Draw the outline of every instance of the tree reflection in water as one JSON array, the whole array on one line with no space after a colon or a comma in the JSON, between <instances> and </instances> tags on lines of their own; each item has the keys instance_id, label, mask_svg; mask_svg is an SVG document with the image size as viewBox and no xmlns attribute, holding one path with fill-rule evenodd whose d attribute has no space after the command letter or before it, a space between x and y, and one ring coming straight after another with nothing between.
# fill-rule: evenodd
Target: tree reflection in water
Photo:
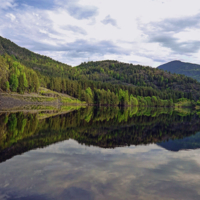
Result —
<instances>
[{"instance_id":1,"label":"tree reflection in water","mask_svg":"<svg viewBox=\"0 0 200 200\"><path fill-rule=\"evenodd\" d=\"M36 148L41 148L57 142L67 140L71 138L82 144L98 146L104 148L113 148L121 146L138 145L156 143L170 150L169 143L165 143L164 141L170 140L171 150L173 150L172 143L178 139L181 139L192 136L193 140L188 140L189 144L184 141L184 145L180 146L182 143L180 141L176 150L188 148L200 148L200 141L196 139L194 134L199 131L200 118L197 114L189 112L182 114L171 109L167 108L159 108L135 107L131 108L107 107L102 107L98 108L94 107L87 107L87 108L74 111L69 113L47 118L40 119L40 116L45 114L43 113L32 114L30 113L12 113L0 114L0 161L2 162L14 156Z\"/></svg>"}]
</instances>

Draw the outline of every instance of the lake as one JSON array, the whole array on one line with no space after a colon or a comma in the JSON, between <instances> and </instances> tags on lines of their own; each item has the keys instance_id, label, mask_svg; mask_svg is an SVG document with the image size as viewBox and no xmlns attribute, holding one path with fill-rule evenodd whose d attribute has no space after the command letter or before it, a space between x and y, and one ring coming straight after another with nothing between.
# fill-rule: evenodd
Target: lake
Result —
<instances>
[{"instance_id":1,"label":"lake","mask_svg":"<svg viewBox=\"0 0 200 200\"><path fill-rule=\"evenodd\" d=\"M15 199L20 200L44 200L48 199L91 200L112 199L157 200L193 200L200 199L200 117L196 111L150 108L87 107L70 109L66 112L48 111L41 111L37 112L27 111L0 112L0 199L7 200Z\"/></svg>"}]
</instances>

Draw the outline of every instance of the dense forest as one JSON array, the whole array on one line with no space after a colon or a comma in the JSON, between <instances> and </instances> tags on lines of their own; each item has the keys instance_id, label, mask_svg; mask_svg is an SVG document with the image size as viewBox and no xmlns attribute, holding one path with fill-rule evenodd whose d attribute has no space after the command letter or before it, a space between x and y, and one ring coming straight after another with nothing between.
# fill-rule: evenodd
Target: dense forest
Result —
<instances>
[{"instance_id":1,"label":"dense forest","mask_svg":"<svg viewBox=\"0 0 200 200\"><path fill-rule=\"evenodd\" d=\"M195 79L200 82L200 65L197 64L187 63L175 60L176 61L172 61L168 63L158 66L158 69L161 69L166 70L172 73L181 74L182 74Z\"/></svg>"},{"instance_id":2,"label":"dense forest","mask_svg":"<svg viewBox=\"0 0 200 200\"><path fill-rule=\"evenodd\" d=\"M26 91L31 92L37 92L40 85L39 79L37 73L33 70L29 68L26 67L18 62L13 60L10 56L6 55L3 57L4 56L0 56L0 89L7 91L18 92L22 94L23 93Z\"/></svg>"},{"instance_id":3,"label":"dense forest","mask_svg":"<svg viewBox=\"0 0 200 200\"><path fill-rule=\"evenodd\" d=\"M175 74L154 68L118 62L119 61L109 61L111 60L84 63L76 67L72 67L53 60L45 56L41 56L18 46L12 42L4 38L0 37L0 52L1 56L0 71L0 88L4 91L16 91L20 93L29 92L37 92L38 87L41 86L59 92L65 93L82 101L85 101L90 104L105 105L127 105L162 106L172 106L181 98L198 101L200 94L200 83L193 79L183 75ZM38 86L38 81L34 81L39 78L39 84Z\"/></svg>"},{"instance_id":4,"label":"dense forest","mask_svg":"<svg viewBox=\"0 0 200 200\"><path fill-rule=\"evenodd\" d=\"M38 118L38 114L22 113L6 113L0 115L0 151L1 159L5 160L14 155L22 153L32 149L40 147L41 148L56 142L66 140L71 138L77 140L80 144L93 145L105 148L112 148L120 146L148 144L153 143L159 143L171 139L179 139L190 136L199 131L199 127L200 119L198 115L193 114L183 115L183 116L170 109L165 108L161 109L149 108L145 107L141 108L135 107L133 108L129 107L124 109L109 107L93 108L95 107L88 107L85 109L80 109L64 115L64 114L40 120ZM200 147L200 145L193 141L193 147L195 148Z\"/></svg>"}]
</instances>

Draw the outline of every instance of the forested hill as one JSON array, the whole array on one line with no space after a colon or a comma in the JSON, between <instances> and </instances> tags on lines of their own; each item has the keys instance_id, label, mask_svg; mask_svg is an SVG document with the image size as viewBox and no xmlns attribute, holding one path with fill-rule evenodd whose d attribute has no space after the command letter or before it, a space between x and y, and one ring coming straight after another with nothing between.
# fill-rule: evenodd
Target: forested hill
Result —
<instances>
[{"instance_id":1,"label":"forested hill","mask_svg":"<svg viewBox=\"0 0 200 200\"><path fill-rule=\"evenodd\" d=\"M30 51L27 49L20 47L14 43L7 39L0 36L0 55L4 55L7 54L13 57L13 59L18 61L22 64L35 70L38 71L42 74L49 76L60 76L60 74L65 75L65 71L66 73L72 67L66 64L53 60L53 59L46 56L43 56Z\"/></svg>"},{"instance_id":2,"label":"forested hill","mask_svg":"<svg viewBox=\"0 0 200 200\"><path fill-rule=\"evenodd\" d=\"M197 64L187 63L179 61L172 61L170 62L159 66L158 69L166 70L172 72L170 73L183 74L187 76L195 79L200 82L200 65Z\"/></svg>"},{"instance_id":3,"label":"forested hill","mask_svg":"<svg viewBox=\"0 0 200 200\"><path fill-rule=\"evenodd\" d=\"M153 106L159 105L164 106L168 106L176 102L181 98L186 98L192 100L198 100L200 97L200 84L196 80L186 76L177 74L173 74L159 69L146 66L136 65L109 60L93 62L85 62L76 67L72 67L66 64L61 63L47 57L36 54L24 48L20 47L8 40L0 37L0 66L0 89L10 91L8 90L15 91L22 93L25 91L37 91L38 86L34 89L33 84L33 71L38 73L39 85L55 91L65 93L86 102L103 105L107 104L118 105L137 104ZM160 101L162 100L167 100L168 102ZM30 71L30 67L34 70ZM24 88L21 90L18 88Z\"/></svg>"},{"instance_id":4,"label":"forested hill","mask_svg":"<svg viewBox=\"0 0 200 200\"><path fill-rule=\"evenodd\" d=\"M190 93L195 96L194 91L198 93L199 88L200 90L200 83L193 79L189 77L183 76L185 75L173 74L159 69L146 66L136 65L114 61L106 60L108 61L102 61L82 63L82 64L76 67L77 68L76 75L76 79L80 80L84 80L97 81L109 85L114 84L121 85L125 87L134 87L134 91L140 88L143 88L143 95L140 91L138 95L145 96L146 91L151 89L155 91L173 95L175 91L176 92L181 92L187 94L178 94L188 98Z\"/></svg>"}]
</instances>

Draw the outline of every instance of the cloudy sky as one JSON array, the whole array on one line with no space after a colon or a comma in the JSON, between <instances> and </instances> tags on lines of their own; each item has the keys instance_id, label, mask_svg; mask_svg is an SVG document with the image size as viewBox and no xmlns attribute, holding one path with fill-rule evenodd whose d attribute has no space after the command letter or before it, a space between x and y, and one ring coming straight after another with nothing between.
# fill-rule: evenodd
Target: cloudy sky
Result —
<instances>
[{"instance_id":1,"label":"cloudy sky","mask_svg":"<svg viewBox=\"0 0 200 200\"><path fill-rule=\"evenodd\" d=\"M46 55L65 63L75 66L84 61L92 60L94 61L107 59L156 67L159 65L172 60L178 60L200 64L200 0L117 0L36 0L0 0L0 35L11 40L19 45L41 54Z\"/></svg>"}]
</instances>

